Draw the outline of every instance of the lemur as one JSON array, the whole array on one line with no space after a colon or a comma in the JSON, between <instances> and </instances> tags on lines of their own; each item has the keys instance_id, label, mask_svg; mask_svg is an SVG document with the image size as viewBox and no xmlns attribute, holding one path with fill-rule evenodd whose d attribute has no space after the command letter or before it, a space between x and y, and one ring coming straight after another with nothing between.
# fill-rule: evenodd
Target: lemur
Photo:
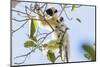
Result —
<instances>
[{"instance_id":1,"label":"lemur","mask_svg":"<svg viewBox=\"0 0 100 67\"><path fill-rule=\"evenodd\" d=\"M62 45L63 45L61 48L62 52L61 53L63 54L63 58L64 62L68 62L69 54L68 56L69 52L68 54L69 49L68 45L69 47L69 42L67 30L70 29L66 26L65 26L64 22L64 18L62 17L58 18L57 14L58 12L58 10L53 7L49 8L44 12L46 12L46 16L45 14L44 16L40 9L38 5L34 7L37 9L35 10L37 14L38 18L39 20L40 18L40 22L41 26L45 27L50 26L47 24L49 23L52 27L54 29L53 36L55 36L54 40L61 40L62 41ZM48 23L47 23L47 22L48 22Z\"/></svg>"}]
</instances>

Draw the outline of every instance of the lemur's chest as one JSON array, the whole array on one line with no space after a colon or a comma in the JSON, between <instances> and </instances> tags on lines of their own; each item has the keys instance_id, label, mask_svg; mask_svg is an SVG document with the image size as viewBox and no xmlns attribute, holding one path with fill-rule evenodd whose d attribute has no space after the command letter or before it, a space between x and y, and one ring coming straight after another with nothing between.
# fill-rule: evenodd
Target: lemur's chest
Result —
<instances>
[{"instance_id":1,"label":"lemur's chest","mask_svg":"<svg viewBox=\"0 0 100 67\"><path fill-rule=\"evenodd\" d=\"M55 17L46 18L48 17L44 18L47 19L43 21L46 21L41 23L46 26L48 25L48 22L53 28L58 25L57 20L57 18Z\"/></svg>"}]
</instances>

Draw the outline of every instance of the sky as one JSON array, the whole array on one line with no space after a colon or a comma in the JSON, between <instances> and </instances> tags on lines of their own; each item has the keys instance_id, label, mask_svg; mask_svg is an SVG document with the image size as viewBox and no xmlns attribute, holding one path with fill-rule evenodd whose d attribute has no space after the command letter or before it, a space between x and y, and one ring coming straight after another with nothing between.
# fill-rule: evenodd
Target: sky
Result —
<instances>
[{"instance_id":1,"label":"sky","mask_svg":"<svg viewBox=\"0 0 100 67\"><path fill-rule=\"evenodd\" d=\"M80 7L75 9L76 10L72 12L71 9L72 8L66 8L66 13L69 15L67 16L74 19L72 20L68 20L68 18L66 18L66 16L63 12L62 15L64 18L64 22L66 26L70 28L70 30L68 30L69 37L70 49L70 54L69 61L71 62L86 61L90 61L88 60L84 57L84 53L85 53L83 49L82 48L82 43L94 44L92 43L95 42L95 7L93 6L89 6L81 5ZM27 35L29 31L29 23L27 23L23 28L18 31L14 33L13 32L12 39L12 64L15 65L14 62L18 62L23 61L24 58L20 58L16 60L13 58L20 55L25 54L30 51L30 50L24 47L24 43L27 39L28 38ZM46 56L42 55L44 54L40 52L42 51L37 50L29 56L24 64L21 65L32 64L38 64L51 63L47 60ZM21 2L23 3L19 3L14 9L22 11L25 11L25 5L29 6L31 4L29 3ZM18 28L22 23L25 23L23 22L18 22L12 21L12 28L13 30ZM51 7L55 7L55 8L59 10L57 11L61 11L61 9L59 5L60 4L49 4L47 8ZM12 13L12 17L19 19L23 19L23 18L19 16L15 13ZM81 19L81 23L79 23L76 19L77 17ZM42 32L43 32L47 31L45 27L44 31L42 28L41 31ZM60 60L56 61L59 62L59 61ZM48 39L50 38L49 36Z\"/></svg>"}]
</instances>

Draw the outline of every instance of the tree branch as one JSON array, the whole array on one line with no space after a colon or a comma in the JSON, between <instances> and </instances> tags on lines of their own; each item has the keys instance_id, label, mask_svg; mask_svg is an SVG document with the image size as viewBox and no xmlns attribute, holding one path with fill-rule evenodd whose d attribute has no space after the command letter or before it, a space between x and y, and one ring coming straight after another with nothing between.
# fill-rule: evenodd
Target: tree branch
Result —
<instances>
[{"instance_id":1,"label":"tree branch","mask_svg":"<svg viewBox=\"0 0 100 67\"><path fill-rule=\"evenodd\" d=\"M25 59L21 62L17 63L16 61L15 64L23 64L26 60L29 55L36 50L36 49L41 47L42 46L38 45L36 47L29 52L23 55L18 56L13 59L16 59L21 57L25 57Z\"/></svg>"},{"instance_id":2,"label":"tree branch","mask_svg":"<svg viewBox=\"0 0 100 67\"><path fill-rule=\"evenodd\" d=\"M66 8L72 8L72 4L71 6L69 5L70 6L66 5ZM82 5L77 5L76 8L80 8L81 6Z\"/></svg>"},{"instance_id":3,"label":"tree branch","mask_svg":"<svg viewBox=\"0 0 100 67\"><path fill-rule=\"evenodd\" d=\"M47 3L46 3L43 13L44 17L46 15L44 15L47 7Z\"/></svg>"},{"instance_id":4,"label":"tree branch","mask_svg":"<svg viewBox=\"0 0 100 67\"><path fill-rule=\"evenodd\" d=\"M22 22L28 20L30 19L28 19L18 20L14 18L11 19L18 22Z\"/></svg>"},{"instance_id":5,"label":"tree branch","mask_svg":"<svg viewBox=\"0 0 100 67\"><path fill-rule=\"evenodd\" d=\"M21 13L27 15L27 14L21 11L17 10L10 10L12 11Z\"/></svg>"},{"instance_id":6,"label":"tree branch","mask_svg":"<svg viewBox=\"0 0 100 67\"><path fill-rule=\"evenodd\" d=\"M27 21L20 26L20 27L15 30L12 31L12 33L14 33L19 30L23 27L25 26L25 25L28 21L27 19Z\"/></svg>"},{"instance_id":7,"label":"tree branch","mask_svg":"<svg viewBox=\"0 0 100 67\"><path fill-rule=\"evenodd\" d=\"M59 16L61 15L64 10L64 12L68 20L72 20L74 18L69 18L65 10L65 5L63 8L62 5L59 6L63 9L62 10Z\"/></svg>"},{"instance_id":8,"label":"tree branch","mask_svg":"<svg viewBox=\"0 0 100 67\"><path fill-rule=\"evenodd\" d=\"M45 6L45 2L42 6L39 7L42 8Z\"/></svg>"},{"instance_id":9,"label":"tree branch","mask_svg":"<svg viewBox=\"0 0 100 67\"><path fill-rule=\"evenodd\" d=\"M46 37L42 37L38 39L38 43L41 39L43 39L39 44L39 45L43 43L46 38L52 33L55 31L52 31L50 32L49 33L44 36Z\"/></svg>"},{"instance_id":10,"label":"tree branch","mask_svg":"<svg viewBox=\"0 0 100 67\"><path fill-rule=\"evenodd\" d=\"M29 53L19 56L15 57L14 59L20 58L21 57L25 57L24 61L18 63L16 61L15 64L21 64L25 62L27 58L33 51L32 49Z\"/></svg>"},{"instance_id":11,"label":"tree branch","mask_svg":"<svg viewBox=\"0 0 100 67\"><path fill-rule=\"evenodd\" d=\"M54 59L56 60L61 56L59 55Z\"/></svg>"}]
</instances>

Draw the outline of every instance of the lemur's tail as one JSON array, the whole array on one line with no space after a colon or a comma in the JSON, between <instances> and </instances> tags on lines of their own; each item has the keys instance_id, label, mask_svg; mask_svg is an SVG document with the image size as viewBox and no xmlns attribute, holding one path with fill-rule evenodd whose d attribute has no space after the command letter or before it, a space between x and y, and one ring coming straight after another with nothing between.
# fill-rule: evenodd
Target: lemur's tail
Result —
<instances>
[{"instance_id":1,"label":"lemur's tail","mask_svg":"<svg viewBox=\"0 0 100 67\"><path fill-rule=\"evenodd\" d=\"M65 57L64 55L65 59L65 62L69 62L69 39L67 31L66 33L64 46L64 51Z\"/></svg>"}]
</instances>

